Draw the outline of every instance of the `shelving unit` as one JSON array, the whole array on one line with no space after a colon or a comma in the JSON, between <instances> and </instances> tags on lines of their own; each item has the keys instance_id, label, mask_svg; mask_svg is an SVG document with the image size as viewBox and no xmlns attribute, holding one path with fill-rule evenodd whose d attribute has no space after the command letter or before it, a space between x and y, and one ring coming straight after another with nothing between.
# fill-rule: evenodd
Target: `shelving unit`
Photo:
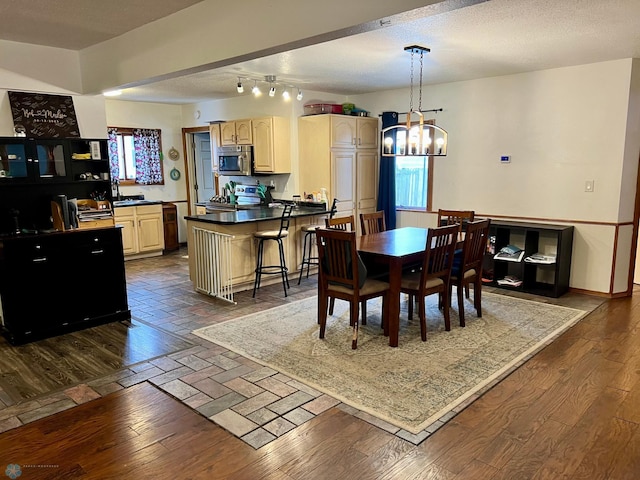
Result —
<instances>
[{"instance_id":1,"label":"shelving unit","mask_svg":"<svg viewBox=\"0 0 640 480\"><path fill-rule=\"evenodd\" d=\"M6 233L13 228L13 216L15 211L19 212L18 217L19 228L31 230L46 230L52 228L51 217L51 199L59 195L66 195L67 198L90 199L98 195L111 203L112 199L107 139L60 138L48 139L21 137L0 137L0 233ZM75 159L76 154L88 154L89 158ZM95 149L92 157L92 145Z\"/></svg>"},{"instance_id":2,"label":"shelving unit","mask_svg":"<svg viewBox=\"0 0 640 480\"><path fill-rule=\"evenodd\" d=\"M509 244L522 248L525 252L523 261L516 262L493 259L494 253L487 252L483 263L484 277L490 272L494 273L491 281L488 285L551 297L559 297L568 291L570 275L573 238L573 226L492 220L489 235L490 240L493 239L494 248L496 253ZM542 253L546 255L556 255L556 263L548 264L524 262L524 258L536 253ZM515 287L497 284L497 280L501 279L508 275L514 276L522 280L522 285Z\"/></svg>"}]
</instances>

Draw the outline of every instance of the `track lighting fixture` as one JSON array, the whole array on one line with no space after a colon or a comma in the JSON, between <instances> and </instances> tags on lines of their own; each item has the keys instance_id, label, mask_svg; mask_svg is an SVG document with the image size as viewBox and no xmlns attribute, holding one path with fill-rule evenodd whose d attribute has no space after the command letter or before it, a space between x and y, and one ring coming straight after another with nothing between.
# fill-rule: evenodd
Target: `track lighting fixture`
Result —
<instances>
[{"instance_id":1,"label":"track lighting fixture","mask_svg":"<svg viewBox=\"0 0 640 480\"><path fill-rule=\"evenodd\" d=\"M261 91L258 85L258 82L269 83L268 95L271 97L275 97L276 91L280 88L282 88L282 96L283 100L288 101L292 98L293 92L297 91L296 100L301 101L303 97L302 89L294 85L278 82L275 75L266 75L261 78L256 78L244 76L239 77L236 85L238 94L244 92L243 80L244 82L253 80L254 84L250 91L257 97L261 95Z\"/></svg>"}]
</instances>

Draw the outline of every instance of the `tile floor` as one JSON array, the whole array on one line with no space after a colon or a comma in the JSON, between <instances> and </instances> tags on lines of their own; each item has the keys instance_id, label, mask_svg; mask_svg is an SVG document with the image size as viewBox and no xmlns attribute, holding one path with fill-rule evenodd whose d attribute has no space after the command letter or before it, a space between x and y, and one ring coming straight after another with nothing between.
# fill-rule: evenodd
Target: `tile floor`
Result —
<instances>
[{"instance_id":1,"label":"tile floor","mask_svg":"<svg viewBox=\"0 0 640 480\"><path fill-rule=\"evenodd\" d=\"M262 287L253 299L250 291L236 293L234 305L195 292L189 279L185 247L168 255L126 262L126 270L129 305L134 319L183 337L194 343L192 348L131 366L108 376L95 379L52 394L0 409L0 432L5 431L142 382L149 382L208 418L255 448L259 448L334 406L417 445L479 396L473 397L417 435L412 434L330 397L280 373L191 334L195 329L305 298L316 292L316 277L305 278L299 287L293 279L289 296L284 299L281 284ZM581 295L567 295L558 301L548 299L553 302L591 310L603 300Z\"/></svg>"}]
</instances>

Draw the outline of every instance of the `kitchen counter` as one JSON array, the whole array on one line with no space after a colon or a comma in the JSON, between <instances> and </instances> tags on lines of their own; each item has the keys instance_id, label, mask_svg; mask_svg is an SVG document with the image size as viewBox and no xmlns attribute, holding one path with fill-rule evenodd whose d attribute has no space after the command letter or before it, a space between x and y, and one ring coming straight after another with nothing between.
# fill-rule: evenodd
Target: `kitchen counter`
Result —
<instances>
[{"instance_id":1,"label":"kitchen counter","mask_svg":"<svg viewBox=\"0 0 640 480\"><path fill-rule=\"evenodd\" d=\"M147 205L162 204L163 202L159 200L117 200L112 202L114 208L121 207Z\"/></svg>"},{"instance_id":2,"label":"kitchen counter","mask_svg":"<svg viewBox=\"0 0 640 480\"><path fill-rule=\"evenodd\" d=\"M266 207L254 208L246 210L224 211L193 216L186 216L185 219L188 220L221 225L232 225L257 222L279 220L282 215L283 207ZM324 208L296 207L292 211L291 218L305 217L309 216L330 214L330 212Z\"/></svg>"},{"instance_id":3,"label":"kitchen counter","mask_svg":"<svg viewBox=\"0 0 640 480\"><path fill-rule=\"evenodd\" d=\"M283 207L260 207L247 210L225 211L185 217L187 224L189 266L190 276L196 291L216 297L225 298L232 292L252 289L255 276L257 245L255 239L256 232L279 230ZM303 227L311 225L324 226L329 213L323 203L322 207L298 206L292 212L287 236L283 238L284 251L290 279L296 278L301 266L305 233ZM276 265L280 262L277 242L266 242L264 249L264 264ZM282 281L278 275L264 276L260 284L264 285Z\"/></svg>"}]
</instances>

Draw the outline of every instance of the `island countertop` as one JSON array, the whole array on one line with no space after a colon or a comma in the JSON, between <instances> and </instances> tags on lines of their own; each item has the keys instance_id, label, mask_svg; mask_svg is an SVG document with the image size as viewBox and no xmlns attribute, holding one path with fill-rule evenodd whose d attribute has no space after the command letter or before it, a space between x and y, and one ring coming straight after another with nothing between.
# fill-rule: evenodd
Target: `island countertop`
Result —
<instances>
[{"instance_id":1,"label":"island countertop","mask_svg":"<svg viewBox=\"0 0 640 480\"><path fill-rule=\"evenodd\" d=\"M256 222L277 220L282 217L283 207L260 207L262 208L232 211L223 211L201 215L194 215L183 217L187 220L215 224L224 225L243 224ZM291 214L291 218L328 214L331 212L322 208L295 207Z\"/></svg>"}]
</instances>

